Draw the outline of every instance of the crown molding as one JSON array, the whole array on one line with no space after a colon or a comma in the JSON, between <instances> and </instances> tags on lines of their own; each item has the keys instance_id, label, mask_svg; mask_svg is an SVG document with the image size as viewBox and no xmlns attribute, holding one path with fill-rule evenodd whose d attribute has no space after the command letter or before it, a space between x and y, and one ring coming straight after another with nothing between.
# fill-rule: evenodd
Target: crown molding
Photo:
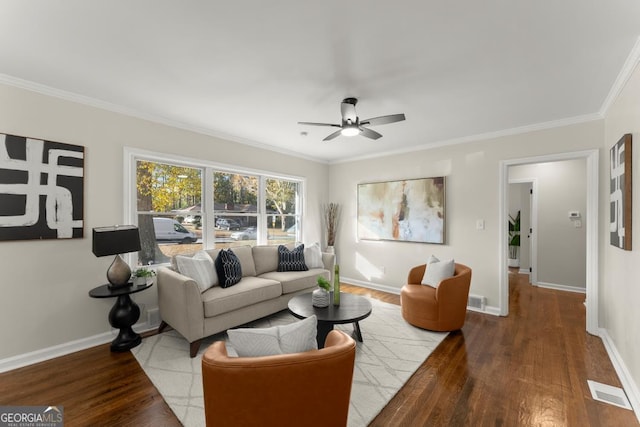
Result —
<instances>
[{"instance_id":1,"label":"crown molding","mask_svg":"<svg viewBox=\"0 0 640 427\"><path fill-rule=\"evenodd\" d=\"M627 58L623 66L610 90L601 107L599 113L603 117L606 115L609 109L616 100L624 87L640 62L640 37L638 37L635 44Z\"/></svg>"},{"instance_id":2,"label":"crown molding","mask_svg":"<svg viewBox=\"0 0 640 427\"><path fill-rule=\"evenodd\" d=\"M409 153L432 149L436 148L480 141L544 130L562 127L594 121L603 119L605 117L600 113L595 113L578 116L519 127L497 131L473 135L447 140L429 143L404 149L392 150L379 153L342 159L335 161L329 163L331 164L337 164L349 162Z\"/></svg>"},{"instance_id":3,"label":"crown molding","mask_svg":"<svg viewBox=\"0 0 640 427\"><path fill-rule=\"evenodd\" d=\"M216 131L212 129L191 125L186 123L151 114L145 113L138 110L68 91L57 89L49 86L0 73L0 83L26 90L72 102L147 121L187 131L212 137L226 141L238 143L260 149L320 163L329 164L326 160L279 148L271 145Z\"/></svg>"}]
</instances>

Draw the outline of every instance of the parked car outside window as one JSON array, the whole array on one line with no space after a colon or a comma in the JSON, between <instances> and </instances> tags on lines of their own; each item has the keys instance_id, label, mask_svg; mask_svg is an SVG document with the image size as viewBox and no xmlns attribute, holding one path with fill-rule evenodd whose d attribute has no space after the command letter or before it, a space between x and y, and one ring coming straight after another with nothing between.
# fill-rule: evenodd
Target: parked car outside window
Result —
<instances>
[{"instance_id":1,"label":"parked car outside window","mask_svg":"<svg viewBox=\"0 0 640 427\"><path fill-rule=\"evenodd\" d=\"M184 228L180 223L173 219L169 218L154 217L153 221L155 232L156 241L161 242L174 242L187 244L196 242L198 238L196 235Z\"/></svg>"},{"instance_id":2,"label":"parked car outside window","mask_svg":"<svg viewBox=\"0 0 640 427\"><path fill-rule=\"evenodd\" d=\"M256 227L249 227L244 230L235 232L230 235L230 238L234 240L256 240L257 238L257 231Z\"/></svg>"},{"instance_id":3,"label":"parked car outside window","mask_svg":"<svg viewBox=\"0 0 640 427\"><path fill-rule=\"evenodd\" d=\"M184 219L184 221L183 222L187 224L196 224L201 223L201 215L187 215Z\"/></svg>"},{"instance_id":4,"label":"parked car outside window","mask_svg":"<svg viewBox=\"0 0 640 427\"><path fill-rule=\"evenodd\" d=\"M241 229L241 225L238 221L231 219L219 218L216 221L216 223L215 227L222 230L239 230Z\"/></svg>"}]
</instances>

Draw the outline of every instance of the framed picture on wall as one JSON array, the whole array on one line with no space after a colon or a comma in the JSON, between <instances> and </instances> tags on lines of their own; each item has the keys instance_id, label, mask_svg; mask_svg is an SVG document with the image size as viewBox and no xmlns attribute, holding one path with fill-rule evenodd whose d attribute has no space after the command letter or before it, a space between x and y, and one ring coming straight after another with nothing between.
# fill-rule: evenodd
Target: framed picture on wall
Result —
<instances>
[{"instance_id":1,"label":"framed picture on wall","mask_svg":"<svg viewBox=\"0 0 640 427\"><path fill-rule=\"evenodd\" d=\"M625 134L610 150L610 242L612 245L625 250L632 250L632 138L631 134Z\"/></svg>"},{"instance_id":2,"label":"framed picture on wall","mask_svg":"<svg viewBox=\"0 0 640 427\"><path fill-rule=\"evenodd\" d=\"M75 145L13 135L0 134L0 241L17 240L83 238L83 193L84 171L84 147Z\"/></svg>"},{"instance_id":3,"label":"framed picture on wall","mask_svg":"<svg viewBox=\"0 0 640 427\"><path fill-rule=\"evenodd\" d=\"M387 240L428 243L445 244L445 177L440 177L358 184L358 238L366 240Z\"/></svg>"}]
</instances>

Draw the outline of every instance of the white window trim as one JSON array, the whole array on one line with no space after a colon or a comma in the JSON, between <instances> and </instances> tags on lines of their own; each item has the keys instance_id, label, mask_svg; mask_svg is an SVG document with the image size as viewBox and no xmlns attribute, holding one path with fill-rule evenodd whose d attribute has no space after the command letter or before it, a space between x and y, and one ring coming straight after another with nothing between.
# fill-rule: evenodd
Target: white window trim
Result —
<instances>
[{"instance_id":1,"label":"white window trim","mask_svg":"<svg viewBox=\"0 0 640 427\"><path fill-rule=\"evenodd\" d=\"M264 223L259 226L259 232L257 244L267 244L267 215L263 210L266 179L270 178L297 181L301 186L296 211L301 220L304 215L304 205L306 186L306 177L284 174L266 170L255 169L178 155L157 152L125 146L123 150L123 224L130 224L137 225L137 209L135 185L136 181L136 161L142 160L188 167L204 168L203 185L203 190L213 188L214 171L259 176L258 213L258 220ZM202 211L205 212L208 206L213 206L213 195L211 191L204 191L202 198ZM203 234L203 248L209 249L215 247L215 242L211 242L209 234ZM215 225L215 215L203 215L206 219L207 230L213 229ZM126 258L130 265L137 265L137 253L129 253ZM295 241L299 241L302 234L303 223L296 231Z\"/></svg>"}]
</instances>

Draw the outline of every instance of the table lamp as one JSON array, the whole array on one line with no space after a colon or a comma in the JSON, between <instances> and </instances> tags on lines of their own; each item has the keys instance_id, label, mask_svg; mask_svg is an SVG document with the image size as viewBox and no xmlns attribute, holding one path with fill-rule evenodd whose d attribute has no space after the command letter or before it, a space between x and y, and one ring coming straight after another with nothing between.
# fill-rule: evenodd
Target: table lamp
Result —
<instances>
[{"instance_id":1,"label":"table lamp","mask_svg":"<svg viewBox=\"0 0 640 427\"><path fill-rule=\"evenodd\" d=\"M93 228L93 253L98 257L112 255L116 255L114 260L107 271L107 278L111 289L128 285L131 274L131 270L129 266L120 256L120 254L139 251L141 247L138 227L131 225L101 227Z\"/></svg>"}]
</instances>

